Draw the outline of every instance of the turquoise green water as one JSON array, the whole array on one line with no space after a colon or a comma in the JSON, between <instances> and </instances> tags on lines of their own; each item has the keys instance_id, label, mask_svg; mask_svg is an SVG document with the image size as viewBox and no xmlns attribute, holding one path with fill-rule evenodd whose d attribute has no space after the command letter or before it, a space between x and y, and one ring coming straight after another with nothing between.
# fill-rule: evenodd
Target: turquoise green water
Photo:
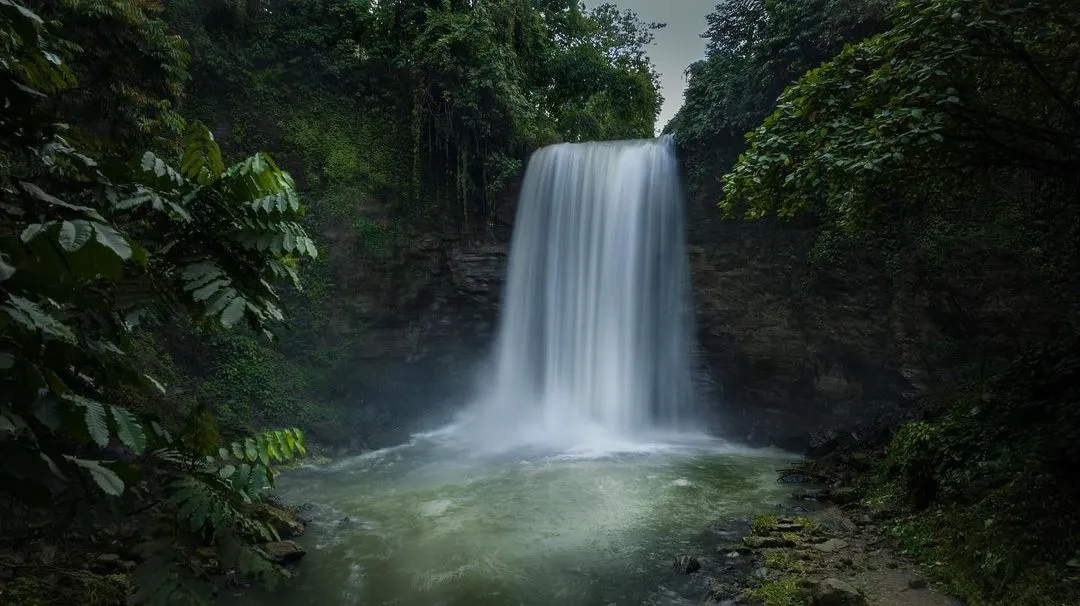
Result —
<instances>
[{"instance_id":1,"label":"turquoise green water","mask_svg":"<svg viewBox=\"0 0 1080 606\"><path fill-rule=\"evenodd\" d=\"M790 462L790 457L779 452L738 449L716 441L643 445L617 452L564 454L535 452L479 458L435 434L416 438L409 444L356 457L322 468L300 470L281 477L278 487L288 501L310 503L313 520L301 543L309 552L289 586L268 596L252 593L237 599L240 604L317 605L401 604L448 605L566 605L680 603L677 575L669 571L672 558L685 551L714 555L702 533L716 520L756 512L783 499L784 489L775 482L776 470ZM690 604L701 596L687 595Z\"/></svg>"}]
</instances>

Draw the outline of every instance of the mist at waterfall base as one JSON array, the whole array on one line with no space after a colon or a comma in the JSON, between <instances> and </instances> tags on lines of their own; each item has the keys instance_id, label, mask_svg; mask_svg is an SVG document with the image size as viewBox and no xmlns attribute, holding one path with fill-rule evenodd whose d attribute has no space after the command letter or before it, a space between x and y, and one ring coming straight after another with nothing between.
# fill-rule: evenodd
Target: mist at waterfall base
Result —
<instances>
[{"instance_id":1,"label":"mist at waterfall base","mask_svg":"<svg viewBox=\"0 0 1080 606\"><path fill-rule=\"evenodd\" d=\"M415 435L405 444L281 475L277 490L288 503L305 503L311 524L299 541L309 552L294 580L271 596L257 591L226 595L233 604L410 604L468 606L504 605L695 604L709 590L700 575L683 575L672 569L671 560L681 552L713 557L718 539L711 531L721 519L753 513L787 498L774 476L791 461L786 453L738 447L696 432L690 365L690 308L680 192L673 149L667 140L555 145L535 152L528 167L518 207L507 285L492 370L483 377L488 387L447 427Z\"/></svg>"}]
</instances>

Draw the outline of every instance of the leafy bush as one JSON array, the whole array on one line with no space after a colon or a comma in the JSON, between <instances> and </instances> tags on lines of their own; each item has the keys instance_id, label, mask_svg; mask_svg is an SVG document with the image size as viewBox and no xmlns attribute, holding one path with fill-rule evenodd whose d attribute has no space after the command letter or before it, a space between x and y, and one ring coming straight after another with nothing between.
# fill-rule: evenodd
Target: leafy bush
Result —
<instances>
[{"instance_id":1,"label":"leafy bush","mask_svg":"<svg viewBox=\"0 0 1080 606\"><path fill-rule=\"evenodd\" d=\"M892 440L879 485L896 485L895 497L910 503L919 513L902 518L893 526L893 534L925 563L957 593L980 603L1066 604L1080 595L1080 579L1063 565L1080 551L1080 518L1075 507L1080 491L1072 477L1080 462L1080 341L1062 345L1040 346L1024 354L985 384L975 386L953 400L937 418L905 424Z\"/></svg>"},{"instance_id":2,"label":"leafy bush","mask_svg":"<svg viewBox=\"0 0 1080 606\"><path fill-rule=\"evenodd\" d=\"M154 512L161 541L152 544L136 579L135 603L174 603L179 595L194 599L206 593L185 582L192 572L185 547L202 544L218 546L224 560L241 572L270 581L276 569L251 542L275 538L275 532L243 510L273 481L272 465L304 455L303 437L296 431L269 432L220 449L212 432L198 431L177 439L148 411L137 414L112 400L124 389L150 390L166 401L166 388L132 357L135 330L172 316L189 315L206 328L229 328L242 323L265 334L284 317L272 282L284 280L299 287L296 260L317 255L316 247L297 221L302 212L290 177L262 153L227 168L209 131L192 124L178 146L145 153L133 165L95 160L79 149L79 130L56 123L57 94L75 84L74 75L57 52L69 48L37 14L14 0L0 2L0 159L0 381L0 495L58 515L58 525L80 513L103 514L139 503L137 510ZM139 12L138 5L117 0L106 6Z\"/></svg>"}]
</instances>

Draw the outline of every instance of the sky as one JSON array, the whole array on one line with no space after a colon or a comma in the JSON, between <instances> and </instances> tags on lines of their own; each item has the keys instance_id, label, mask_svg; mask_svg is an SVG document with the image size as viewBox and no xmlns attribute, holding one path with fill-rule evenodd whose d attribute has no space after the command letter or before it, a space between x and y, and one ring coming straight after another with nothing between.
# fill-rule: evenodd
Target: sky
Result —
<instances>
[{"instance_id":1,"label":"sky","mask_svg":"<svg viewBox=\"0 0 1080 606\"><path fill-rule=\"evenodd\" d=\"M715 8L718 0L610 0L621 8L634 10L642 21L667 23L667 27L656 32L656 39L649 53L660 75L663 95L665 99L657 124L657 132L661 130L681 107L686 83L683 71L691 64L704 56L705 40L699 36L706 30L705 16ZM601 4L603 0L586 0L586 5L591 8Z\"/></svg>"}]
</instances>

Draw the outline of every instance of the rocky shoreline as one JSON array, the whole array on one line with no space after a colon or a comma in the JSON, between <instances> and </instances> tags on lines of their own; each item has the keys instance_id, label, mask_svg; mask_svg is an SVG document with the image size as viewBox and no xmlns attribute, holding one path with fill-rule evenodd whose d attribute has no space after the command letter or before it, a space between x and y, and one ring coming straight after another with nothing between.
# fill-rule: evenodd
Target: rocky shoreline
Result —
<instances>
[{"instance_id":1,"label":"rocky shoreline","mask_svg":"<svg viewBox=\"0 0 1080 606\"><path fill-rule=\"evenodd\" d=\"M960 602L940 592L919 573L917 564L904 558L889 545L884 530L885 520L875 517L855 498L854 489L841 486L824 489L792 486L796 489L791 495L799 505L781 505L750 518L744 517L725 520L712 532L716 539L714 553L706 555L683 554L676 557L673 564L676 572L699 577L695 585L702 588L701 604L760 606L958 606Z\"/></svg>"},{"instance_id":2,"label":"rocky shoreline","mask_svg":"<svg viewBox=\"0 0 1080 606\"><path fill-rule=\"evenodd\" d=\"M148 539L144 534L143 518L135 517L117 526L98 528L88 541L72 535L51 537L35 531L26 531L30 539L0 538L0 605L25 604L94 604L103 605L127 603L133 576L140 565L149 557L142 545ZM251 506L251 515L274 529L279 540L260 543L258 547L288 575L292 567L305 557L306 551L294 540L306 531L306 522L297 507L289 507L273 498ZM207 546L194 549L187 554L190 567L206 574L218 591L247 588L251 583L220 564L218 548Z\"/></svg>"}]
</instances>

